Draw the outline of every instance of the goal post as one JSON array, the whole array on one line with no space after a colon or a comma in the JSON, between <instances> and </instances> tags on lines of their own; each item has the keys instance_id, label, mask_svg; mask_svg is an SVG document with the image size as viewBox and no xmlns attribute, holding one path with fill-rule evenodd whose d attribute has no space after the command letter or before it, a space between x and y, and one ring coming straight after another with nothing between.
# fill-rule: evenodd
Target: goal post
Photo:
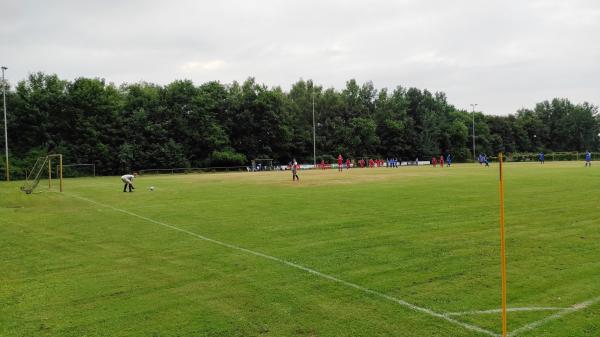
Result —
<instances>
[{"instance_id":1,"label":"goal post","mask_svg":"<svg viewBox=\"0 0 600 337\"><path fill-rule=\"evenodd\" d=\"M253 172L258 171L270 171L274 170L273 161L273 159L267 158L256 158L251 161L251 167Z\"/></svg>"},{"instance_id":2,"label":"goal post","mask_svg":"<svg viewBox=\"0 0 600 337\"><path fill-rule=\"evenodd\" d=\"M47 169L48 189L52 189L52 176L53 160L58 161L58 168L56 178L59 179L59 191L63 192L64 187L63 180L63 158L62 154L53 154L45 156L38 157L32 168L26 176L25 184L20 189L27 194L31 194L39 184L40 181L46 173L45 172Z\"/></svg>"}]
</instances>

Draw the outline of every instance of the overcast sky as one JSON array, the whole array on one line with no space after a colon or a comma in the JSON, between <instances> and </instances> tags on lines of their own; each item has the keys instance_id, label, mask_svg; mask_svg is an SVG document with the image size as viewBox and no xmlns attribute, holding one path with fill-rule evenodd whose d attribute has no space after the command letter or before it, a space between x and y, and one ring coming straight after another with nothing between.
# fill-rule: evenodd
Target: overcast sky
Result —
<instances>
[{"instance_id":1,"label":"overcast sky","mask_svg":"<svg viewBox=\"0 0 600 337\"><path fill-rule=\"evenodd\" d=\"M372 81L376 88L403 86L446 92L449 102L460 108L469 108L469 103L479 103L478 109L489 114L508 114L546 99L564 97L576 102L600 103L600 0L517 1L508 0L438 1L271 0L157 1L48 1L0 0L0 64L7 66L6 76L13 85L31 72L57 73L61 78L99 77L115 83L144 81L165 84L177 79L191 79L197 83L215 80L227 83L253 76L259 82L286 89L299 78L310 79L326 87L343 88L347 80Z\"/></svg>"}]
</instances>

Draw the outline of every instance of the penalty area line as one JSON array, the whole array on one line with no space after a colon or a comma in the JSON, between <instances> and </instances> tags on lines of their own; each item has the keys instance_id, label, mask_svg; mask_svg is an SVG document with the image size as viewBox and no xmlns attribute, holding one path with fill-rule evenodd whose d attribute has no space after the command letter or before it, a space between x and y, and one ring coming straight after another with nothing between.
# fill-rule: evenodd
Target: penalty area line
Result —
<instances>
[{"instance_id":1,"label":"penalty area line","mask_svg":"<svg viewBox=\"0 0 600 337\"><path fill-rule=\"evenodd\" d=\"M210 238L179 227L162 222L122 209L71 193L61 193L72 197L78 199L141 219L170 229L184 233L196 238L224 247L240 251L286 265L290 267L304 271L316 276L359 290L365 293L379 297L395 303L414 311L423 313L443 320L466 329L484 334L489 336L498 337L501 335L491 331L468 323L462 322L449 316L448 314L437 312L430 309L413 304L401 299L338 278L298 264L256 251L245 248Z\"/></svg>"}]
</instances>

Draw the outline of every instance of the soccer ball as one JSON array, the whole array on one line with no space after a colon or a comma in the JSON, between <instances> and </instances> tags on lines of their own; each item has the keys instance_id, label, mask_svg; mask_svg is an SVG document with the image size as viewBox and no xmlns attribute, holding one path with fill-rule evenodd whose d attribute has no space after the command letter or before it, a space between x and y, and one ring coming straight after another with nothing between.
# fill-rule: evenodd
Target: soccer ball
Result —
<instances>
[{"instance_id":1,"label":"soccer ball","mask_svg":"<svg viewBox=\"0 0 600 337\"><path fill-rule=\"evenodd\" d=\"M154 191L155 187L154 186L150 186L149 189L150 191Z\"/></svg>"}]
</instances>

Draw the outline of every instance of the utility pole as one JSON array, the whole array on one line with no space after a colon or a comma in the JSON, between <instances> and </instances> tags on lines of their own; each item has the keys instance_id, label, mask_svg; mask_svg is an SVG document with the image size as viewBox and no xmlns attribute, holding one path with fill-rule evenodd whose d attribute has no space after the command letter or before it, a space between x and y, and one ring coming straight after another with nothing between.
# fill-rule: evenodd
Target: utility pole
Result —
<instances>
[{"instance_id":1,"label":"utility pole","mask_svg":"<svg viewBox=\"0 0 600 337\"><path fill-rule=\"evenodd\" d=\"M475 107L479 104L470 104L472 108L472 144L473 158L473 162L475 162L475 153L476 149L475 142L475 126L474 121Z\"/></svg>"},{"instance_id":2,"label":"utility pole","mask_svg":"<svg viewBox=\"0 0 600 337\"><path fill-rule=\"evenodd\" d=\"M5 165L6 173L6 181L10 181L9 168L8 144L7 129L7 123L6 110L7 112L6 103L6 86L5 82L4 73L8 68L4 66L1 67L2 73L2 79L3 97L4 125L5 147L5 153L6 167Z\"/></svg>"}]
</instances>

